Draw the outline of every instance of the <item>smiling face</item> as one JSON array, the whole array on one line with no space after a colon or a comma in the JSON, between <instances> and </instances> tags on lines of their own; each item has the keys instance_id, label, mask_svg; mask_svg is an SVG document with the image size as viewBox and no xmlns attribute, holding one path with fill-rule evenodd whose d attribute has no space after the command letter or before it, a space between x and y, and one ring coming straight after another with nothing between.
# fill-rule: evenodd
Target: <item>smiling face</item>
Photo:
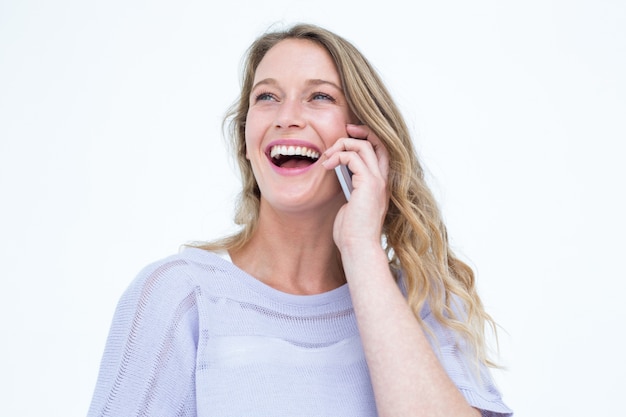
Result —
<instances>
[{"instance_id":1,"label":"smiling face","mask_svg":"<svg viewBox=\"0 0 626 417\"><path fill-rule=\"evenodd\" d=\"M287 39L278 43L267 52L257 67L250 96L245 128L246 146L246 156L250 163L261 192L261 200L268 202L274 207L288 210L302 209L313 204L318 204L342 197L339 185L334 173L323 168L319 160L320 155L338 139L346 136L346 124L353 121L342 87L340 77L333 61L328 52L321 46L309 40Z\"/></svg>"}]
</instances>

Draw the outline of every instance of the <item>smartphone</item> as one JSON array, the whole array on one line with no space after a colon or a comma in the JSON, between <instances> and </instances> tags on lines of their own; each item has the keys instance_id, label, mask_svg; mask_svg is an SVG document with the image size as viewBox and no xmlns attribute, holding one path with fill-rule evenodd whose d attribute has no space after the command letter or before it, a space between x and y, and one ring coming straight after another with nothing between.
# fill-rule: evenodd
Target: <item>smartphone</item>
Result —
<instances>
[{"instance_id":1,"label":"smartphone","mask_svg":"<svg viewBox=\"0 0 626 417\"><path fill-rule=\"evenodd\" d=\"M353 189L352 182L352 173L346 165L338 165L335 169L336 174L338 178L345 196L348 201L350 200L350 196Z\"/></svg>"}]
</instances>

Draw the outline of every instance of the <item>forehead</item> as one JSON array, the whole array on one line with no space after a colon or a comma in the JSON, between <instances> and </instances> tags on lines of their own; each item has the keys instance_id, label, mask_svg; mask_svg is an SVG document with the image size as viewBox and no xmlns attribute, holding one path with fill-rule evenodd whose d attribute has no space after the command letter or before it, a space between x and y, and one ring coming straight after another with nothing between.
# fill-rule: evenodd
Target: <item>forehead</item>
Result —
<instances>
[{"instance_id":1,"label":"forehead","mask_svg":"<svg viewBox=\"0 0 626 417\"><path fill-rule=\"evenodd\" d=\"M268 78L279 79L296 79L300 78L307 79L319 79L333 82L340 86L340 78L335 63L326 49L320 45L312 41L303 39L286 39L273 46L265 55L257 67L254 78L255 82Z\"/></svg>"}]
</instances>

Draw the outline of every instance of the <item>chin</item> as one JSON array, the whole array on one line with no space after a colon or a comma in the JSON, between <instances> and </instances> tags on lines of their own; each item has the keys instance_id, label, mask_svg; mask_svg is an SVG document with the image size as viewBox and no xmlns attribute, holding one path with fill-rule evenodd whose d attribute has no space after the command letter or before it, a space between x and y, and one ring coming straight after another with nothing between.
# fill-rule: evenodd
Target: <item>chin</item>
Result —
<instances>
[{"instance_id":1,"label":"chin","mask_svg":"<svg viewBox=\"0 0 626 417\"><path fill-rule=\"evenodd\" d=\"M321 213L327 210L335 211L345 202L345 198L340 188L331 193L327 192L323 193L317 192L318 193L308 192L309 193L296 192L289 194L283 193L272 195L262 195L262 204L266 204L274 208L275 211L282 211L292 213L305 212L309 214L313 210Z\"/></svg>"}]
</instances>

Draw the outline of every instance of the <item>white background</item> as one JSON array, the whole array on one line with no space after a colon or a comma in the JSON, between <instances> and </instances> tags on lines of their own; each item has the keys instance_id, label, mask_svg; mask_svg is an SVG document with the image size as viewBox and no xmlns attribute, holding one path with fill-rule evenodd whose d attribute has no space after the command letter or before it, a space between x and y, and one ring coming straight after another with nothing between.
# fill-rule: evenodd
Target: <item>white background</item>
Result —
<instances>
[{"instance_id":1,"label":"white background","mask_svg":"<svg viewBox=\"0 0 626 417\"><path fill-rule=\"evenodd\" d=\"M232 204L239 185L222 138L221 117L237 95L240 60L250 42L272 24L305 21L320 24L352 40L380 71L405 114L445 216L456 252L475 266L483 302L502 327L500 361L507 369L494 374L507 402L520 417L620 415L626 368L623 339L626 315L624 304L624 151L626 127L626 4L622 1L383 1L168 1L0 0L0 384L0 416L85 416L112 315L119 296L142 266L176 252L183 242L214 238L231 230Z\"/></svg>"}]
</instances>

